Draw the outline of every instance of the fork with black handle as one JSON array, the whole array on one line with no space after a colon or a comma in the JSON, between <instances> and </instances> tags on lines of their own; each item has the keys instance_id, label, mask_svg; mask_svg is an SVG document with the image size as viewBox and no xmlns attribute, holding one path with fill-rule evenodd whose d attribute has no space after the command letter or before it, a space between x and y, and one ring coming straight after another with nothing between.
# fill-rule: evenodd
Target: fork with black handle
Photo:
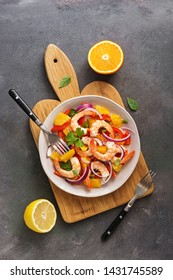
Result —
<instances>
[{"instance_id":1,"label":"fork with black handle","mask_svg":"<svg viewBox=\"0 0 173 280\"><path fill-rule=\"evenodd\" d=\"M101 240L103 241L107 241L124 218L131 208L138 197L142 196L151 186L153 182L155 175L156 177L156 172L150 170L141 180L138 184L135 190L135 194L133 197L126 206L113 221L103 234L102 233Z\"/></svg>"},{"instance_id":2,"label":"fork with black handle","mask_svg":"<svg viewBox=\"0 0 173 280\"><path fill-rule=\"evenodd\" d=\"M9 94L14 100L23 110L35 123L48 137L49 144L53 147L53 149L57 150L59 154L63 154L70 150L70 149L65 141L62 139L56 134L49 131L45 126L39 119L36 115L26 103L21 97L14 89L10 89L9 92Z\"/></svg>"}]
</instances>

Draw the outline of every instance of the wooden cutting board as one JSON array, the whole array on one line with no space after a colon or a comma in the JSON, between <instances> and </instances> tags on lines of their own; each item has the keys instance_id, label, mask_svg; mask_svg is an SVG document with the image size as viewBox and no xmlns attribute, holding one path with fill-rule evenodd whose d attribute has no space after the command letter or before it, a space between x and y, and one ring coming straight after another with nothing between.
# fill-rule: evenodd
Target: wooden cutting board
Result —
<instances>
[{"instance_id":1,"label":"wooden cutting board","mask_svg":"<svg viewBox=\"0 0 173 280\"><path fill-rule=\"evenodd\" d=\"M56 186L49 180L53 192L62 216L65 222L70 223L76 222L124 204L130 200L134 194L134 190L138 182L145 174L149 170L141 152L139 161L134 171L126 183L121 188L110 194L96 198L88 198L71 195L63 191ZM72 65L66 55L58 48L55 45L51 44L47 48L45 54L45 65L48 78L56 94L61 101L64 101L70 98L80 95L80 93L76 74ZM99 81L95 81L87 85L81 92L82 95L91 95L91 103L92 101L92 95L100 95L109 98L124 107L122 100L119 93L113 86L108 83ZM44 121L48 114L61 102L54 100L46 99L39 102L34 106L33 111L37 114L41 121ZM30 128L36 145L38 145L38 141L40 130L31 120L30 123ZM67 86L59 89L59 84L62 78L67 75L71 77L71 83ZM153 185L145 195L150 195L153 191L154 187Z\"/></svg>"}]
</instances>

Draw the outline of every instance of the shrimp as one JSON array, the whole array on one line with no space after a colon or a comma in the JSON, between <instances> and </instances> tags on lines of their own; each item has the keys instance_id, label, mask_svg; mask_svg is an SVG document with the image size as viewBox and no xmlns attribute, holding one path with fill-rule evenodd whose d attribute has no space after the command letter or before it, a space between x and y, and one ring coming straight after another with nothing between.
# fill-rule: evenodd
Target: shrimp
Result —
<instances>
[{"instance_id":1,"label":"shrimp","mask_svg":"<svg viewBox=\"0 0 173 280\"><path fill-rule=\"evenodd\" d=\"M87 157L92 155L90 147L90 144L91 138L87 137L82 137L82 139L80 140L82 140L84 144L88 146L88 149L86 151L82 151L80 148L76 147L75 148L75 149L77 153L78 154L82 157Z\"/></svg>"},{"instance_id":2,"label":"shrimp","mask_svg":"<svg viewBox=\"0 0 173 280\"><path fill-rule=\"evenodd\" d=\"M54 163L55 167L59 174L63 176L64 177L69 178L73 178L77 175L75 173L79 174L81 170L81 165L77 157L72 157L70 160L72 166L72 170L68 171L61 168L59 163L58 160L54 160ZM76 172L73 172L74 171Z\"/></svg>"},{"instance_id":3,"label":"shrimp","mask_svg":"<svg viewBox=\"0 0 173 280\"><path fill-rule=\"evenodd\" d=\"M77 128L82 128L80 129L84 131L84 134L86 134L88 129L86 128L81 127L78 123L79 119L85 116L93 116L94 118L95 114L93 111L87 110L83 110L83 111L76 114L72 117L71 122L71 127L74 132L75 132Z\"/></svg>"},{"instance_id":4,"label":"shrimp","mask_svg":"<svg viewBox=\"0 0 173 280\"><path fill-rule=\"evenodd\" d=\"M115 163L116 160L119 159L121 160L123 155L122 152L122 150L120 146L118 145L116 145L117 149L115 154L111 160L111 163ZM121 153L120 157L117 157L118 152L120 155ZM125 151L125 150L123 147L124 151Z\"/></svg>"},{"instance_id":5,"label":"shrimp","mask_svg":"<svg viewBox=\"0 0 173 280\"><path fill-rule=\"evenodd\" d=\"M98 173L98 177L102 177L101 181L101 185L104 184L104 179L102 178L107 178L110 174L107 168L102 162L98 161L95 161L91 163L91 167L94 171L98 171L102 174L100 176ZM84 184L89 188L87 189L92 189L93 187L92 182L94 181L90 178L91 172L91 170L90 170L88 175L86 179L84 180Z\"/></svg>"},{"instance_id":6,"label":"shrimp","mask_svg":"<svg viewBox=\"0 0 173 280\"><path fill-rule=\"evenodd\" d=\"M82 151L80 148L76 147L75 148L75 149L77 153L78 154L82 157L87 157L92 156L91 148L90 147L90 143L92 139L93 139L97 142L99 146L102 146L102 141L97 138L91 138L86 136L84 137L82 137L81 141L82 140L84 144L88 146L88 149L86 151Z\"/></svg>"},{"instance_id":7,"label":"shrimp","mask_svg":"<svg viewBox=\"0 0 173 280\"><path fill-rule=\"evenodd\" d=\"M101 176L97 175L100 177L107 177L109 176L109 172L105 165L106 164L101 163L103 162L97 161L93 161L91 164L91 168L94 170L98 170L101 174Z\"/></svg>"},{"instance_id":8,"label":"shrimp","mask_svg":"<svg viewBox=\"0 0 173 280\"><path fill-rule=\"evenodd\" d=\"M113 138L114 138L114 133L112 128L106 121L102 120L96 120L91 126L90 131L90 135L91 137L95 137L99 134L99 130L100 128L104 128L110 133L110 137Z\"/></svg>"},{"instance_id":9,"label":"shrimp","mask_svg":"<svg viewBox=\"0 0 173 280\"><path fill-rule=\"evenodd\" d=\"M111 160L117 151L117 147L115 143L113 142L107 141L105 145L106 145L107 149L107 152L103 154L101 154L101 153L97 151L97 145L93 138L90 142L90 146L93 157L94 156L98 159L102 161L106 161Z\"/></svg>"}]
</instances>

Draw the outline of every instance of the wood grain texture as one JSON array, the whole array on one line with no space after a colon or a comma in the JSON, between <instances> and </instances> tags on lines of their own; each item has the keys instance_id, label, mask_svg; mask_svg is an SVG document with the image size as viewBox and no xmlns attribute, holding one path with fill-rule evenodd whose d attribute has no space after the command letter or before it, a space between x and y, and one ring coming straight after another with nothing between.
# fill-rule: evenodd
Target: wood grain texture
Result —
<instances>
[{"instance_id":1,"label":"wood grain texture","mask_svg":"<svg viewBox=\"0 0 173 280\"><path fill-rule=\"evenodd\" d=\"M63 191L56 186L49 180L52 189L63 219L68 223L76 222L111 209L119 206L128 202L134 194L134 190L138 182L148 170L147 165L141 152L139 161L132 175L124 185L113 193L97 198L89 198L74 196ZM67 56L58 48L55 45L51 44L47 48L45 54L45 65L48 78L56 94L61 101L64 101L73 97L80 95L76 74ZM86 86L82 91L81 95L91 95L91 103L92 101L92 95L100 95L111 99L123 107L124 107L122 100L117 90L111 85L105 82L95 81ZM47 116L60 102L56 100L51 100L47 99L39 102L34 106L33 111L37 114L41 121L44 121ZM38 141L40 130L31 120L30 122L30 126L33 137L36 144L38 147ZM62 77L67 75L71 76L71 83L67 86L61 89L58 88ZM147 195L152 193L154 186L145 194Z\"/></svg>"},{"instance_id":2,"label":"wood grain texture","mask_svg":"<svg viewBox=\"0 0 173 280\"><path fill-rule=\"evenodd\" d=\"M52 44L49 44L45 52L45 56L44 57L46 72L49 80L56 94L61 101L64 101L68 99L79 95L80 94L79 89L77 77L73 67L67 56L62 52L59 48ZM69 85L65 87L61 88L59 88L60 82L64 76L69 76L71 77L71 81Z\"/></svg>"},{"instance_id":3,"label":"wood grain texture","mask_svg":"<svg viewBox=\"0 0 173 280\"><path fill-rule=\"evenodd\" d=\"M117 103L124 108L124 105L120 95L118 91L110 84L106 82L99 81L95 81L89 84L82 90L81 95L98 95L103 96L112 100ZM92 100L92 97L91 98Z\"/></svg>"}]
</instances>

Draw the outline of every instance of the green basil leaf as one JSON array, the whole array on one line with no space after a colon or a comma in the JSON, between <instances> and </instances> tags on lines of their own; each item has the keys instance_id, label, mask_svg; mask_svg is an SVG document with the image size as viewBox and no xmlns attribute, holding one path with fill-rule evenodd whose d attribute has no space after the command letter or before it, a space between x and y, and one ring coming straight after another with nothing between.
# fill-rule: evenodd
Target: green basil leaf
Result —
<instances>
[{"instance_id":1,"label":"green basil leaf","mask_svg":"<svg viewBox=\"0 0 173 280\"><path fill-rule=\"evenodd\" d=\"M68 171L72 170L72 166L70 160L66 161L68 162L59 162L60 167L65 170Z\"/></svg>"},{"instance_id":2,"label":"green basil leaf","mask_svg":"<svg viewBox=\"0 0 173 280\"><path fill-rule=\"evenodd\" d=\"M71 77L69 76L64 76L60 82L59 87L60 88L67 86L71 81Z\"/></svg>"},{"instance_id":3,"label":"green basil leaf","mask_svg":"<svg viewBox=\"0 0 173 280\"><path fill-rule=\"evenodd\" d=\"M135 100L131 98L127 98L127 101L130 108L131 109L134 111L137 111L139 107L139 103L138 105L137 101L135 101Z\"/></svg>"},{"instance_id":4,"label":"green basil leaf","mask_svg":"<svg viewBox=\"0 0 173 280\"><path fill-rule=\"evenodd\" d=\"M114 163L115 163L115 164L117 167L120 163L120 159L117 158Z\"/></svg>"}]
</instances>

